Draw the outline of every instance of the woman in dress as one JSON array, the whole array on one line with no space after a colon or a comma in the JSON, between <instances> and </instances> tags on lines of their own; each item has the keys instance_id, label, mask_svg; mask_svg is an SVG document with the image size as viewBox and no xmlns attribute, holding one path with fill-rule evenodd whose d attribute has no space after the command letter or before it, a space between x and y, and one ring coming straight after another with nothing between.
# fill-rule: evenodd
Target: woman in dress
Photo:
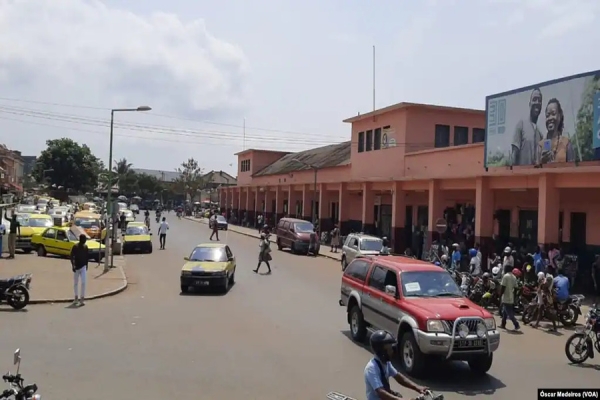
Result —
<instances>
[{"instance_id":1,"label":"woman in dress","mask_svg":"<svg viewBox=\"0 0 600 400\"><path fill-rule=\"evenodd\" d=\"M541 158L541 164L553 162L571 162L575 161L575 155L573 147L568 134L564 131L564 113L560 103L556 98L551 98L548 103L545 111L547 134L546 139L540 141L539 143Z\"/></svg>"}]
</instances>

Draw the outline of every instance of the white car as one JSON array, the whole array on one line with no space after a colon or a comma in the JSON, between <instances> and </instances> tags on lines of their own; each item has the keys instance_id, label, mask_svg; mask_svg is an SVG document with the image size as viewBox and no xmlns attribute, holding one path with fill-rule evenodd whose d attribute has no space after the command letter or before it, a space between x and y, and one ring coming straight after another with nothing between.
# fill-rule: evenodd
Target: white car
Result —
<instances>
[{"instance_id":1,"label":"white car","mask_svg":"<svg viewBox=\"0 0 600 400\"><path fill-rule=\"evenodd\" d=\"M126 222L131 222L135 221L135 216L131 210L125 210L121 211L125 214L125 218Z\"/></svg>"}]
</instances>

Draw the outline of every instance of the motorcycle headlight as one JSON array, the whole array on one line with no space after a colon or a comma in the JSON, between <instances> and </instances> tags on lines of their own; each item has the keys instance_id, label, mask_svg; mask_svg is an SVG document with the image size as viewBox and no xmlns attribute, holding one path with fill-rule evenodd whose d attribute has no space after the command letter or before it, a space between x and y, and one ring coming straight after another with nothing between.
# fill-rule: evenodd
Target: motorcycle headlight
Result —
<instances>
[{"instance_id":1,"label":"motorcycle headlight","mask_svg":"<svg viewBox=\"0 0 600 400\"><path fill-rule=\"evenodd\" d=\"M428 320L427 323L427 331L430 332L444 332L445 330L442 321L438 320Z\"/></svg>"},{"instance_id":2,"label":"motorcycle headlight","mask_svg":"<svg viewBox=\"0 0 600 400\"><path fill-rule=\"evenodd\" d=\"M496 322L494 318L487 318L485 319L484 320L485 326L487 329L488 330L494 330L496 327Z\"/></svg>"}]
</instances>

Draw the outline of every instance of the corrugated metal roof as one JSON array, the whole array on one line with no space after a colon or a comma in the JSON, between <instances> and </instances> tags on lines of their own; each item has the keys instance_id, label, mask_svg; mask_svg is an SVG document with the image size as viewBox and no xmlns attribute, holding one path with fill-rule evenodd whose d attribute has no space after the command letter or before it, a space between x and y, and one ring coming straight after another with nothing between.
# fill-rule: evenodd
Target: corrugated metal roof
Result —
<instances>
[{"instance_id":1,"label":"corrugated metal roof","mask_svg":"<svg viewBox=\"0 0 600 400\"><path fill-rule=\"evenodd\" d=\"M174 171L162 171L158 170L144 169L135 168L132 170L139 174L146 174L154 177L163 182L173 182L178 179L181 173Z\"/></svg>"},{"instance_id":2,"label":"corrugated metal roof","mask_svg":"<svg viewBox=\"0 0 600 400\"><path fill-rule=\"evenodd\" d=\"M351 152L351 141L330 145L308 150L301 152L288 154L254 174L254 176L260 176L284 174L296 171L307 170L314 168L322 169L350 164Z\"/></svg>"}]
</instances>

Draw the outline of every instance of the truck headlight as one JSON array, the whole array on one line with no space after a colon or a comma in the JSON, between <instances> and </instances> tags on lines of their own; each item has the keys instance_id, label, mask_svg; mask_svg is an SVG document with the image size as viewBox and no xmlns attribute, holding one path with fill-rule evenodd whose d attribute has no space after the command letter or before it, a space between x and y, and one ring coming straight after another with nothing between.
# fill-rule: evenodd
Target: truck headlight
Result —
<instances>
[{"instance_id":1,"label":"truck headlight","mask_svg":"<svg viewBox=\"0 0 600 400\"><path fill-rule=\"evenodd\" d=\"M496 322L494 318L485 318L484 321L485 325L488 330L492 330L496 329Z\"/></svg>"},{"instance_id":2,"label":"truck headlight","mask_svg":"<svg viewBox=\"0 0 600 400\"><path fill-rule=\"evenodd\" d=\"M444 325L441 320L428 320L427 323L427 331L430 332L445 332Z\"/></svg>"}]
</instances>

